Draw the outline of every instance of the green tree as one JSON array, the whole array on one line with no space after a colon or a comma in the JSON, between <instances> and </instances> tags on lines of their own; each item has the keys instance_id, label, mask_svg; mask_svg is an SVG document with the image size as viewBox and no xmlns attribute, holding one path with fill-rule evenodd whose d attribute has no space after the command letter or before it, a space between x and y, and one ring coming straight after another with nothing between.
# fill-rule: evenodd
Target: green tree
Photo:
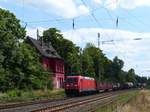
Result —
<instances>
[{"instance_id":1,"label":"green tree","mask_svg":"<svg viewBox=\"0 0 150 112\"><path fill-rule=\"evenodd\" d=\"M39 57L35 50L29 45L28 44L24 42L26 33L25 29L20 25L20 21L17 19L16 19L15 15L11 13L8 11L0 9L0 86L1 84L0 89L1 91L5 91L11 89L16 89L14 88L20 89L43 88L47 87L48 82L48 74L41 66L39 61Z\"/></svg>"},{"instance_id":2,"label":"green tree","mask_svg":"<svg viewBox=\"0 0 150 112\"><path fill-rule=\"evenodd\" d=\"M15 57L14 58L14 62L11 64L14 65L14 69L12 71L12 75L11 79L14 80L14 87L16 87L20 89L26 88L29 89L38 89L42 88L45 89L49 86L52 87L49 85L48 84L50 83L50 76L48 72L44 70L40 62L39 61L39 56L36 52L36 50L31 47L28 43L24 42L25 43L20 43L20 45L19 49L18 49Z\"/></svg>"},{"instance_id":3,"label":"green tree","mask_svg":"<svg viewBox=\"0 0 150 112\"><path fill-rule=\"evenodd\" d=\"M95 75L94 66L93 68L94 63L92 57L91 57L86 49L84 49L81 57L82 67L82 74L86 76L95 77Z\"/></svg>"},{"instance_id":4,"label":"green tree","mask_svg":"<svg viewBox=\"0 0 150 112\"><path fill-rule=\"evenodd\" d=\"M19 42L19 40L24 39L25 35L25 32L24 27L23 29L19 23L19 20L16 19L15 15L11 13L8 11L0 9L0 66L1 76L0 81L1 85L0 89L3 90L10 88L11 88L11 83L10 76L11 72L10 69L14 67L10 64L13 62L14 55L15 55L17 50L16 49Z\"/></svg>"},{"instance_id":5,"label":"green tree","mask_svg":"<svg viewBox=\"0 0 150 112\"><path fill-rule=\"evenodd\" d=\"M113 75L114 71L113 73L112 62L113 61L109 60L106 56L103 62L104 68L104 80L111 82L114 82L115 78Z\"/></svg>"},{"instance_id":6,"label":"green tree","mask_svg":"<svg viewBox=\"0 0 150 112\"><path fill-rule=\"evenodd\" d=\"M89 63L92 64L90 69L93 70L94 68L94 73L91 73L95 76L92 76L99 80L102 80L104 76L103 77L104 73L104 69L103 62L105 56L104 55L100 49L95 47L93 44L89 43L87 43L86 48L85 46L84 52L87 52L89 57L89 61L88 59L87 62L90 61Z\"/></svg>"},{"instance_id":7,"label":"green tree","mask_svg":"<svg viewBox=\"0 0 150 112\"><path fill-rule=\"evenodd\" d=\"M55 28L49 28L49 29L43 32L43 37L40 38L41 40L42 38L44 42L48 44L47 45L51 44L56 50L60 56L64 59L65 65L65 70L66 75L80 75L81 73L81 69L80 56L79 47L78 47L74 44L73 43L73 42L64 38L60 31Z\"/></svg>"},{"instance_id":8,"label":"green tree","mask_svg":"<svg viewBox=\"0 0 150 112\"><path fill-rule=\"evenodd\" d=\"M149 79L148 77L147 82L148 87L150 87L150 77Z\"/></svg>"},{"instance_id":9,"label":"green tree","mask_svg":"<svg viewBox=\"0 0 150 112\"><path fill-rule=\"evenodd\" d=\"M119 82L122 83L123 81L123 77L124 77L122 73L121 74L122 70L123 66L124 66L124 62L116 56L113 60L112 66L113 72L113 77L115 77L115 82Z\"/></svg>"},{"instance_id":10,"label":"green tree","mask_svg":"<svg viewBox=\"0 0 150 112\"><path fill-rule=\"evenodd\" d=\"M136 78L134 69L131 68L127 73L126 77L126 81L136 83Z\"/></svg>"},{"instance_id":11,"label":"green tree","mask_svg":"<svg viewBox=\"0 0 150 112\"><path fill-rule=\"evenodd\" d=\"M57 51L61 53L62 53L61 51L62 43L65 43L62 41L64 41L68 44L74 44L72 43L68 40L68 41L64 39L62 34L61 34L60 30L59 30L55 28L49 28L49 29L43 32L43 37L39 38L41 39L46 43L49 45L49 44L53 46L56 50ZM63 54L59 54L61 55Z\"/></svg>"}]
</instances>

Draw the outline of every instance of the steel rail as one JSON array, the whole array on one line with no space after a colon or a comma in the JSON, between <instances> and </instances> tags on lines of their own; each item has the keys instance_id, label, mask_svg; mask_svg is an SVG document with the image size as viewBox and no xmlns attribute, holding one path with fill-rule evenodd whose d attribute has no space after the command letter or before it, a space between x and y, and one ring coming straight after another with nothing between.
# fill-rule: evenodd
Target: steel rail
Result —
<instances>
[{"instance_id":1,"label":"steel rail","mask_svg":"<svg viewBox=\"0 0 150 112\"><path fill-rule=\"evenodd\" d=\"M38 100L26 102L10 103L8 104L0 104L0 110L5 109L14 108L26 106L36 104L46 103L50 102L61 101L68 99L69 98L64 98L60 99L52 99Z\"/></svg>"},{"instance_id":2,"label":"steel rail","mask_svg":"<svg viewBox=\"0 0 150 112\"><path fill-rule=\"evenodd\" d=\"M101 96L101 98L106 96L113 95L126 92L130 91L132 90L120 90L118 91L111 91L106 93L106 92L99 94L87 96L78 97L68 98L61 99L55 100L45 100L37 101L27 102L12 104L0 105L0 112L21 112L19 111L26 112L34 112L38 110L38 111L46 108L48 109L50 107L60 108L61 106L62 105L67 104L65 105L69 104L68 105L72 103L73 102L79 102L88 101L90 99L100 98ZM44 111L43 111L41 112L46 112Z\"/></svg>"},{"instance_id":3,"label":"steel rail","mask_svg":"<svg viewBox=\"0 0 150 112\"><path fill-rule=\"evenodd\" d=\"M115 97L119 95L115 94L114 95L112 94L108 94L110 95L100 96L98 97L97 95L95 98L85 99L81 101L74 101L65 103L52 106L50 106L46 108L41 109L32 111L33 112L59 112L64 110L69 109L73 107L81 106L84 105L95 102L99 101L103 101L107 99L107 100L110 99L114 98Z\"/></svg>"}]
</instances>

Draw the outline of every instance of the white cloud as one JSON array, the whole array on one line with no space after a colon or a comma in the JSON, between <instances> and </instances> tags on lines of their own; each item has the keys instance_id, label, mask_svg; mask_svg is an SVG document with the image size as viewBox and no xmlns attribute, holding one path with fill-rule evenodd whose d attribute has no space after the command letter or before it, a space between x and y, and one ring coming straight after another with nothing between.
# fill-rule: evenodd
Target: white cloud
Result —
<instances>
[{"instance_id":1,"label":"white cloud","mask_svg":"<svg viewBox=\"0 0 150 112\"><path fill-rule=\"evenodd\" d=\"M117 0L106 0L104 4L106 8L111 9L109 10L113 10L116 9L118 4Z\"/></svg>"},{"instance_id":2,"label":"white cloud","mask_svg":"<svg viewBox=\"0 0 150 112\"><path fill-rule=\"evenodd\" d=\"M78 8L78 12L77 16L87 14L89 14L89 9L83 5L80 5Z\"/></svg>"},{"instance_id":3,"label":"white cloud","mask_svg":"<svg viewBox=\"0 0 150 112\"><path fill-rule=\"evenodd\" d=\"M119 0L120 7L128 9L133 9L140 6L150 6L150 0Z\"/></svg>"},{"instance_id":4,"label":"white cloud","mask_svg":"<svg viewBox=\"0 0 150 112\"><path fill-rule=\"evenodd\" d=\"M87 7L82 4L78 5L76 0L41 0L24 0L24 5L31 7L33 7L46 12L47 13L52 14L52 13L65 18L71 18L76 17L81 15L85 15L89 14L89 9L93 7ZM138 7L145 6L150 6L150 0L90 0L93 2L98 5L102 5L103 3L104 7L105 7L111 10L114 10L118 8L130 9L134 9ZM23 2L20 0L0 0L0 1L9 2L10 2L21 5L22 7Z\"/></svg>"},{"instance_id":5,"label":"white cloud","mask_svg":"<svg viewBox=\"0 0 150 112\"><path fill-rule=\"evenodd\" d=\"M92 0L97 4L102 4L102 0Z\"/></svg>"},{"instance_id":6,"label":"white cloud","mask_svg":"<svg viewBox=\"0 0 150 112\"><path fill-rule=\"evenodd\" d=\"M142 6L150 6L150 0L106 0L104 5L109 9L113 10L119 7L121 8L128 9L132 9Z\"/></svg>"},{"instance_id":7,"label":"white cloud","mask_svg":"<svg viewBox=\"0 0 150 112\"><path fill-rule=\"evenodd\" d=\"M1 6L0 7L2 9L8 10L7 9Z\"/></svg>"},{"instance_id":8,"label":"white cloud","mask_svg":"<svg viewBox=\"0 0 150 112\"><path fill-rule=\"evenodd\" d=\"M41 0L43 1L39 0L24 0L24 5L27 5L25 6L36 8L46 12L47 13L52 14L52 13L58 16L60 16L66 18L71 18L76 17L81 15L85 15L89 13L89 9L83 5L77 5L75 1L73 0ZM13 0L16 4L21 5L23 4L21 0Z\"/></svg>"},{"instance_id":9,"label":"white cloud","mask_svg":"<svg viewBox=\"0 0 150 112\"><path fill-rule=\"evenodd\" d=\"M31 37L37 39L37 28L39 31L39 35L42 36L43 32L43 31L46 29L42 27L39 27L35 28L27 28L26 31L27 29L27 34L26 35Z\"/></svg>"},{"instance_id":10,"label":"white cloud","mask_svg":"<svg viewBox=\"0 0 150 112\"><path fill-rule=\"evenodd\" d=\"M4 9L3 8L1 5L0 8Z\"/></svg>"},{"instance_id":11,"label":"white cloud","mask_svg":"<svg viewBox=\"0 0 150 112\"><path fill-rule=\"evenodd\" d=\"M127 40L127 39L131 40L138 37L139 33L135 33L127 31L119 30L108 29L94 28L82 28L78 29L74 31L71 30L63 33L65 34L63 35L67 36L67 37L75 42L79 42L77 43L83 46L84 46L83 43L85 44L85 43L93 41L91 42L97 42L97 33L100 32L101 34L101 39L104 40L113 40L113 39L118 41L120 40L124 41L122 40ZM79 41L81 38L81 42Z\"/></svg>"},{"instance_id":12,"label":"white cloud","mask_svg":"<svg viewBox=\"0 0 150 112\"><path fill-rule=\"evenodd\" d=\"M102 42L100 47L107 56L111 59L113 59L115 55L124 60L125 64L124 70L128 70L131 68L132 68L136 69L136 73L137 73L142 76L143 75L147 74L146 71L144 71L146 68L147 70L150 65L150 61L149 63L150 57L149 52L148 52L150 49L150 44L149 46L150 40L150 33L145 33L133 32L121 30L106 29L96 28L79 28L81 29L71 30L70 30L63 32L64 37L68 39L73 41L76 44L82 47L85 47L86 43L90 42L96 45L97 47L97 33L100 32L101 36L101 41L105 41L105 40L109 41L110 40L115 40L111 43L107 44L102 44ZM27 33L28 35L33 37L36 38L36 29L27 29ZM42 35L42 31L46 29L47 28L38 27L38 28L40 31L40 35ZM142 40L133 40L137 38L142 38Z\"/></svg>"},{"instance_id":13,"label":"white cloud","mask_svg":"<svg viewBox=\"0 0 150 112\"><path fill-rule=\"evenodd\" d=\"M2 1L7 2L7 0L0 0L0 3Z\"/></svg>"}]
</instances>

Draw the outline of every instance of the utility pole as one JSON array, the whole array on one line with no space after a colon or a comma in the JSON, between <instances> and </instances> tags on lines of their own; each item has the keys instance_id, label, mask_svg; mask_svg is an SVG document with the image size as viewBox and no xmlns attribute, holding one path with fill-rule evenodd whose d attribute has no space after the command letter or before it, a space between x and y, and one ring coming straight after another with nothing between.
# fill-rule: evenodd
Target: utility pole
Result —
<instances>
[{"instance_id":1,"label":"utility pole","mask_svg":"<svg viewBox=\"0 0 150 112\"><path fill-rule=\"evenodd\" d=\"M100 48L100 33L98 33L98 48Z\"/></svg>"},{"instance_id":2,"label":"utility pole","mask_svg":"<svg viewBox=\"0 0 150 112\"><path fill-rule=\"evenodd\" d=\"M37 40L40 41L41 46L43 47L43 37L39 35L39 29L37 29Z\"/></svg>"},{"instance_id":3,"label":"utility pole","mask_svg":"<svg viewBox=\"0 0 150 112\"><path fill-rule=\"evenodd\" d=\"M72 23L73 31L75 28L75 22L74 18Z\"/></svg>"},{"instance_id":4,"label":"utility pole","mask_svg":"<svg viewBox=\"0 0 150 112\"><path fill-rule=\"evenodd\" d=\"M37 28L37 40L39 40L39 30Z\"/></svg>"}]
</instances>

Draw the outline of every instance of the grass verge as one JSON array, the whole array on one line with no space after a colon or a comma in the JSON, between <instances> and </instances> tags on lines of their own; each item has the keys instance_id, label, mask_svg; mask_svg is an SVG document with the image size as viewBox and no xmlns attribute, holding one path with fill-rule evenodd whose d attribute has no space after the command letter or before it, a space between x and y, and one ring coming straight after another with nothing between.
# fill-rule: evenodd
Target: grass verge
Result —
<instances>
[{"instance_id":1,"label":"grass verge","mask_svg":"<svg viewBox=\"0 0 150 112\"><path fill-rule=\"evenodd\" d=\"M25 91L15 90L9 91L5 93L0 93L0 104L8 103L12 103L13 101L13 103L20 102L25 102L37 100L48 99L58 99L63 98L65 97L65 93L63 89L59 89L55 90L49 90L45 91L41 90L31 91Z\"/></svg>"},{"instance_id":2,"label":"grass verge","mask_svg":"<svg viewBox=\"0 0 150 112\"><path fill-rule=\"evenodd\" d=\"M119 108L121 109L117 111L120 112L150 112L150 90L142 89L144 90L141 90L138 96L137 96L128 103L121 108Z\"/></svg>"},{"instance_id":3,"label":"grass verge","mask_svg":"<svg viewBox=\"0 0 150 112\"><path fill-rule=\"evenodd\" d=\"M137 90L133 91L130 91L121 95L118 96L116 100L109 104L101 107L97 107L96 112L117 112L118 109L122 107L122 106L133 98L137 96L139 93L139 91Z\"/></svg>"}]
</instances>

